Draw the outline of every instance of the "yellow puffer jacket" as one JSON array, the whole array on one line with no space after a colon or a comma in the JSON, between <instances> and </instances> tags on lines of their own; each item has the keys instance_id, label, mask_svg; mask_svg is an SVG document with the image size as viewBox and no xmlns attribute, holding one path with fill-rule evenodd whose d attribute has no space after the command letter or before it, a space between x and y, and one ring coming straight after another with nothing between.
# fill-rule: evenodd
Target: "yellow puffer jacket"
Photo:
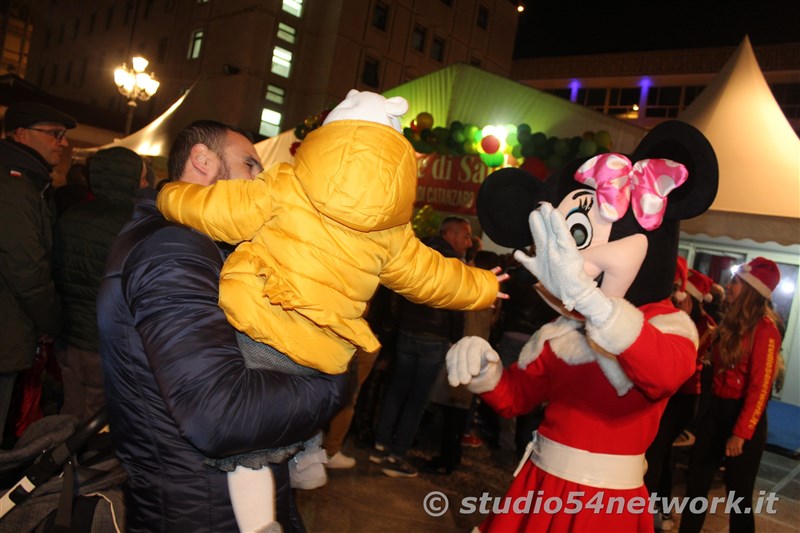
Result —
<instances>
[{"instance_id":1,"label":"yellow puffer jacket","mask_svg":"<svg viewBox=\"0 0 800 533\"><path fill-rule=\"evenodd\" d=\"M410 222L416 187L416 156L409 142L393 128L370 122L348 120L329 123L308 135L296 153L294 166L281 163L261 173L256 179L220 181L210 187L178 182L167 185L158 196L158 207L167 218L190 226L218 240L240 244L223 265L220 284L220 304L232 324L250 337L282 351L299 364L333 374L343 372L358 346L369 353L381 347L363 317L365 308L380 283L418 303L451 309L469 310L486 308L494 302L499 287L495 275L488 271L468 267L456 259L446 258L421 243L414 235Z\"/></svg>"}]
</instances>

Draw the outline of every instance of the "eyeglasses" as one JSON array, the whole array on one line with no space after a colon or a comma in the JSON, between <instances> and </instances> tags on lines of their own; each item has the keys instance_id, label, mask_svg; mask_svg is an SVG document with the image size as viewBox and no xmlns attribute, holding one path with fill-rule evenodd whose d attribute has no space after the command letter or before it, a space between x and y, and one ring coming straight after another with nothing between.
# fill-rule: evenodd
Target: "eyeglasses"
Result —
<instances>
[{"instance_id":1,"label":"eyeglasses","mask_svg":"<svg viewBox=\"0 0 800 533\"><path fill-rule=\"evenodd\" d=\"M66 134L67 134L67 130L60 130L62 129L57 130L43 129L31 127L25 127L24 129L32 130L50 135L56 139L56 140L60 141L65 138Z\"/></svg>"}]
</instances>

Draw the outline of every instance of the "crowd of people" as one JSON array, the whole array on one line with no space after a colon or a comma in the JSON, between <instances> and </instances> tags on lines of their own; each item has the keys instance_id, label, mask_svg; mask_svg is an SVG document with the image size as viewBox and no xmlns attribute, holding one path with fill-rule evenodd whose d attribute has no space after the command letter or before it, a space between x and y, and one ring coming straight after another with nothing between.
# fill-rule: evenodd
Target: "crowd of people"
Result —
<instances>
[{"instance_id":1,"label":"crowd of people","mask_svg":"<svg viewBox=\"0 0 800 533\"><path fill-rule=\"evenodd\" d=\"M419 470L448 475L460 466L463 443L504 447L526 460L532 438L540 446L554 444L535 432L541 421L553 432L553 413L574 416L563 409L570 391L526 397L523 410L510 394L512 380L529 380L535 367L554 364L543 358L518 362L520 355L541 339L536 335L559 314L533 287L537 280L526 256L501 256L481 249L469 220L453 215L442 220L438 234L418 241L409 232L388 239L384 226L358 228L358 240L339 212L326 219L313 239L297 232L338 199L312 195L312 205L284 209L280 202L294 194L269 182L247 131L213 121L195 121L177 136L168 155L168 186L158 193L152 166L133 151L120 147L101 150L69 170L67 184L54 190L51 173L64 157L75 118L38 103L19 103L6 110L0 154L0 426L4 430L3 447L9 447L41 413L42 376L49 371L58 383L58 412L85 421L106 407L117 457L126 469L126 526L129 531L305 531L292 489L313 489L326 483L325 469L348 469L357 462L342 451L364 385L369 386L366 424L374 441L369 458L389 478L417 477ZM693 374L669 398L646 456L649 467L637 486L664 497L672 495L672 444L689 430L692 438L686 496L707 496L714 475L724 463L726 489L750 501L766 437L766 407L780 363L781 323L769 300L781 277L774 262L759 257L740 267L725 289L679 260L671 303L689 316L697 331ZM433 402L443 415L438 454L423 466L408 459L422 420ZM459 383L448 382L448 352L473 338L481 338L482 365ZM241 311L242 295L247 293L255 316L265 294L273 303L272 330L262 333ZM680 531L701 531L705 513L683 513ZM753 514L732 513L731 531L753 531ZM391 226L408 227L413 190L405 210L389 215ZM377 364L387 377L378 395L369 380ZM654 518L656 529L668 530L674 517L660 510ZM393 141L397 132L391 120L376 129ZM314 160L314 135L297 157ZM532 461L517 480L538 476ZM474 344L461 350L464 360L474 360ZM331 130L332 139L318 137L328 145L346 137ZM275 261L268 243L284 242ZM292 270L298 260L318 266ZM314 298L336 303L333 313ZM370 230L382 233L364 245ZM24 394L30 383L39 394Z\"/></svg>"}]
</instances>

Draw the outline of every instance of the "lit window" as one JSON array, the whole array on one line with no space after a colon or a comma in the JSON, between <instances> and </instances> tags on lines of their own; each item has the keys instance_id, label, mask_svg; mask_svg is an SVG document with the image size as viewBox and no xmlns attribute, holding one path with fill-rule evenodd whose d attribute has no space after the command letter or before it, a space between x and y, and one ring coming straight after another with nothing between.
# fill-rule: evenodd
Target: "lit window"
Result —
<instances>
[{"instance_id":1,"label":"lit window","mask_svg":"<svg viewBox=\"0 0 800 533\"><path fill-rule=\"evenodd\" d=\"M415 26L412 36L412 45L413 49L423 53L425 45L426 32L425 28L419 26Z\"/></svg>"},{"instance_id":2,"label":"lit window","mask_svg":"<svg viewBox=\"0 0 800 533\"><path fill-rule=\"evenodd\" d=\"M432 42L430 57L436 61L441 63L444 59L444 55L445 41L443 38L435 37Z\"/></svg>"},{"instance_id":3,"label":"lit window","mask_svg":"<svg viewBox=\"0 0 800 533\"><path fill-rule=\"evenodd\" d=\"M292 52L283 48L276 46L273 51L272 64L271 71L278 75L288 78L290 74L292 58Z\"/></svg>"},{"instance_id":4,"label":"lit window","mask_svg":"<svg viewBox=\"0 0 800 533\"><path fill-rule=\"evenodd\" d=\"M259 131L260 134L267 137L273 137L279 134L282 117L281 113L275 111L267 108L262 109Z\"/></svg>"},{"instance_id":5,"label":"lit window","mask_svg":"<svg viewBox=\"0 0 800 533\"><path fill-rule=\"evenodd\" d=\"M268 85L265 97L268 100L278 104L283 104L285 100L285 90L282 88L271 84Z\"/></svg>"},{"instance_id":6,"label":"lit window","mask_svg":"<svg viewBox=\"0 0 800 533\"><path fill-rule=\"evenodd\" d=\"M282 5L283 11L295 16L299 18L302 14L303 0L283 0Z\"/></svg>"},{"instance_id":7,"label":"lit window","mask_svg":"<svg viewBox=\"0 0 800 533\"><path fill-rule=\"evenodd\" d=\"M188 59L196 59L200 56L203 39L203 30L197 30L192 33L188 54Z\"/></svg>"},{"instance_id":8,"label":"lit window","mask_svg":"<svg viewBox=\"0 0 800 533\"><path fill-rule=\"evenodd\" d=\"M296 37L296 29L293 27L288 25L281 22L278 25L277 37L289 43L295 43Z\"/></svg>"}]
</instances>

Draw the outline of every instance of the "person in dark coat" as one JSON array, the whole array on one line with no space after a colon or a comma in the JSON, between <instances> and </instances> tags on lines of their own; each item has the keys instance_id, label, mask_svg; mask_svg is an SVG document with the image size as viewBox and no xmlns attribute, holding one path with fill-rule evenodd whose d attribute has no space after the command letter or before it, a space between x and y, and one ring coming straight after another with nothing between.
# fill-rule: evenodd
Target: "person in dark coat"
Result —
<instances>
[{"instance_id":1,"label":"person in dark coat","mask_svg":"<svg viewBox=\"0 0 800 533\"><path fill-rule=\"evenodd\" d=\"M398 305L398 336L394 366L381 405L380 413L375 428L375 446L369 457L370 461L381 466L385 476L410 478L418 475L417 469L407 461L406 455L412 444L439 373L444 364L447 348L464 335L464 312L430 307L401 298ZM426 238L423 243L447 257L456 258L463 261L466 251L472 246L472 231L470 223L464 218L452 216L444 219L440 226L439 235Z\"/></svg>"},{"instance_id":2,"label":"person in dark coat","mask_svg":"<svg viewBox=\"0 0 800 533\"><path fill-rule=\"evenodd\" d=\"M57 221L54 239L54 278L62 301L64 328L55 351L62 375L64 399L61 414L76 415L81 421L89 420L105 403L102 385L102 373L98 348L96 305L97 292L104 272L107 255L112 243L123 226L132 216L135 194L146 174L143 161L135 152L123 147L112 147L97 152L89 161L94 200L73 205Z\"/></svg>"},{"instance_id":3,"label":"person in dark coat","mask_svg":"<svg viewBox=\"0 0 800 533\"><path fill-rule=\"evenodd\" d=\"M323 427L342 406L347 375L300 376L247 368L238 347L235 333L218 304L218 285L223 256L211 239L186 227L166 221L155 208L156 191L143 188L132 217L112 246L98 299L100 346L111 433L116 453L129 475L126 487L126 531L199 532L237 531L225 472L204 464L204 457L218 458L259 449L278 447L304 441ZM181 131L169 155L170 178L204 184L230 177L253 177L262 169L251 141L240 131L217 122L200 121ZM287 463L270 465L277 489L276 518L285 533L305 531L290 489Z\"/></svg>"},{"instance_id":4,"label":"person in dark coat","mask_svg":"<svg viewBox=\"0 0 800 533\"><path fill-rule=\"evenodd\" d=\"M74 163L69 169L66 175L66 183L55 189L54 196L57 218L60 218L68 209L74 205L89 201L95 197L90 190L88 180L88 165L81 163Z\"/></svg>"},{"instance_id":5,"label":"person in dark coat","mask_svg":"<svg viewBox=\"0 0 800 533\"><path fill-rule=\"evenodd\" d=\"M42 104L23 102L8 106L4 119L5 139L0 140L0 434L5 426L17 374L32 367L38 343L50 342L60 329L60 306L52 275L52 223L54 215L51 172L61 160L68 145L65 133L77 125L74 118Z\"/></svg>"}]
</instances>

